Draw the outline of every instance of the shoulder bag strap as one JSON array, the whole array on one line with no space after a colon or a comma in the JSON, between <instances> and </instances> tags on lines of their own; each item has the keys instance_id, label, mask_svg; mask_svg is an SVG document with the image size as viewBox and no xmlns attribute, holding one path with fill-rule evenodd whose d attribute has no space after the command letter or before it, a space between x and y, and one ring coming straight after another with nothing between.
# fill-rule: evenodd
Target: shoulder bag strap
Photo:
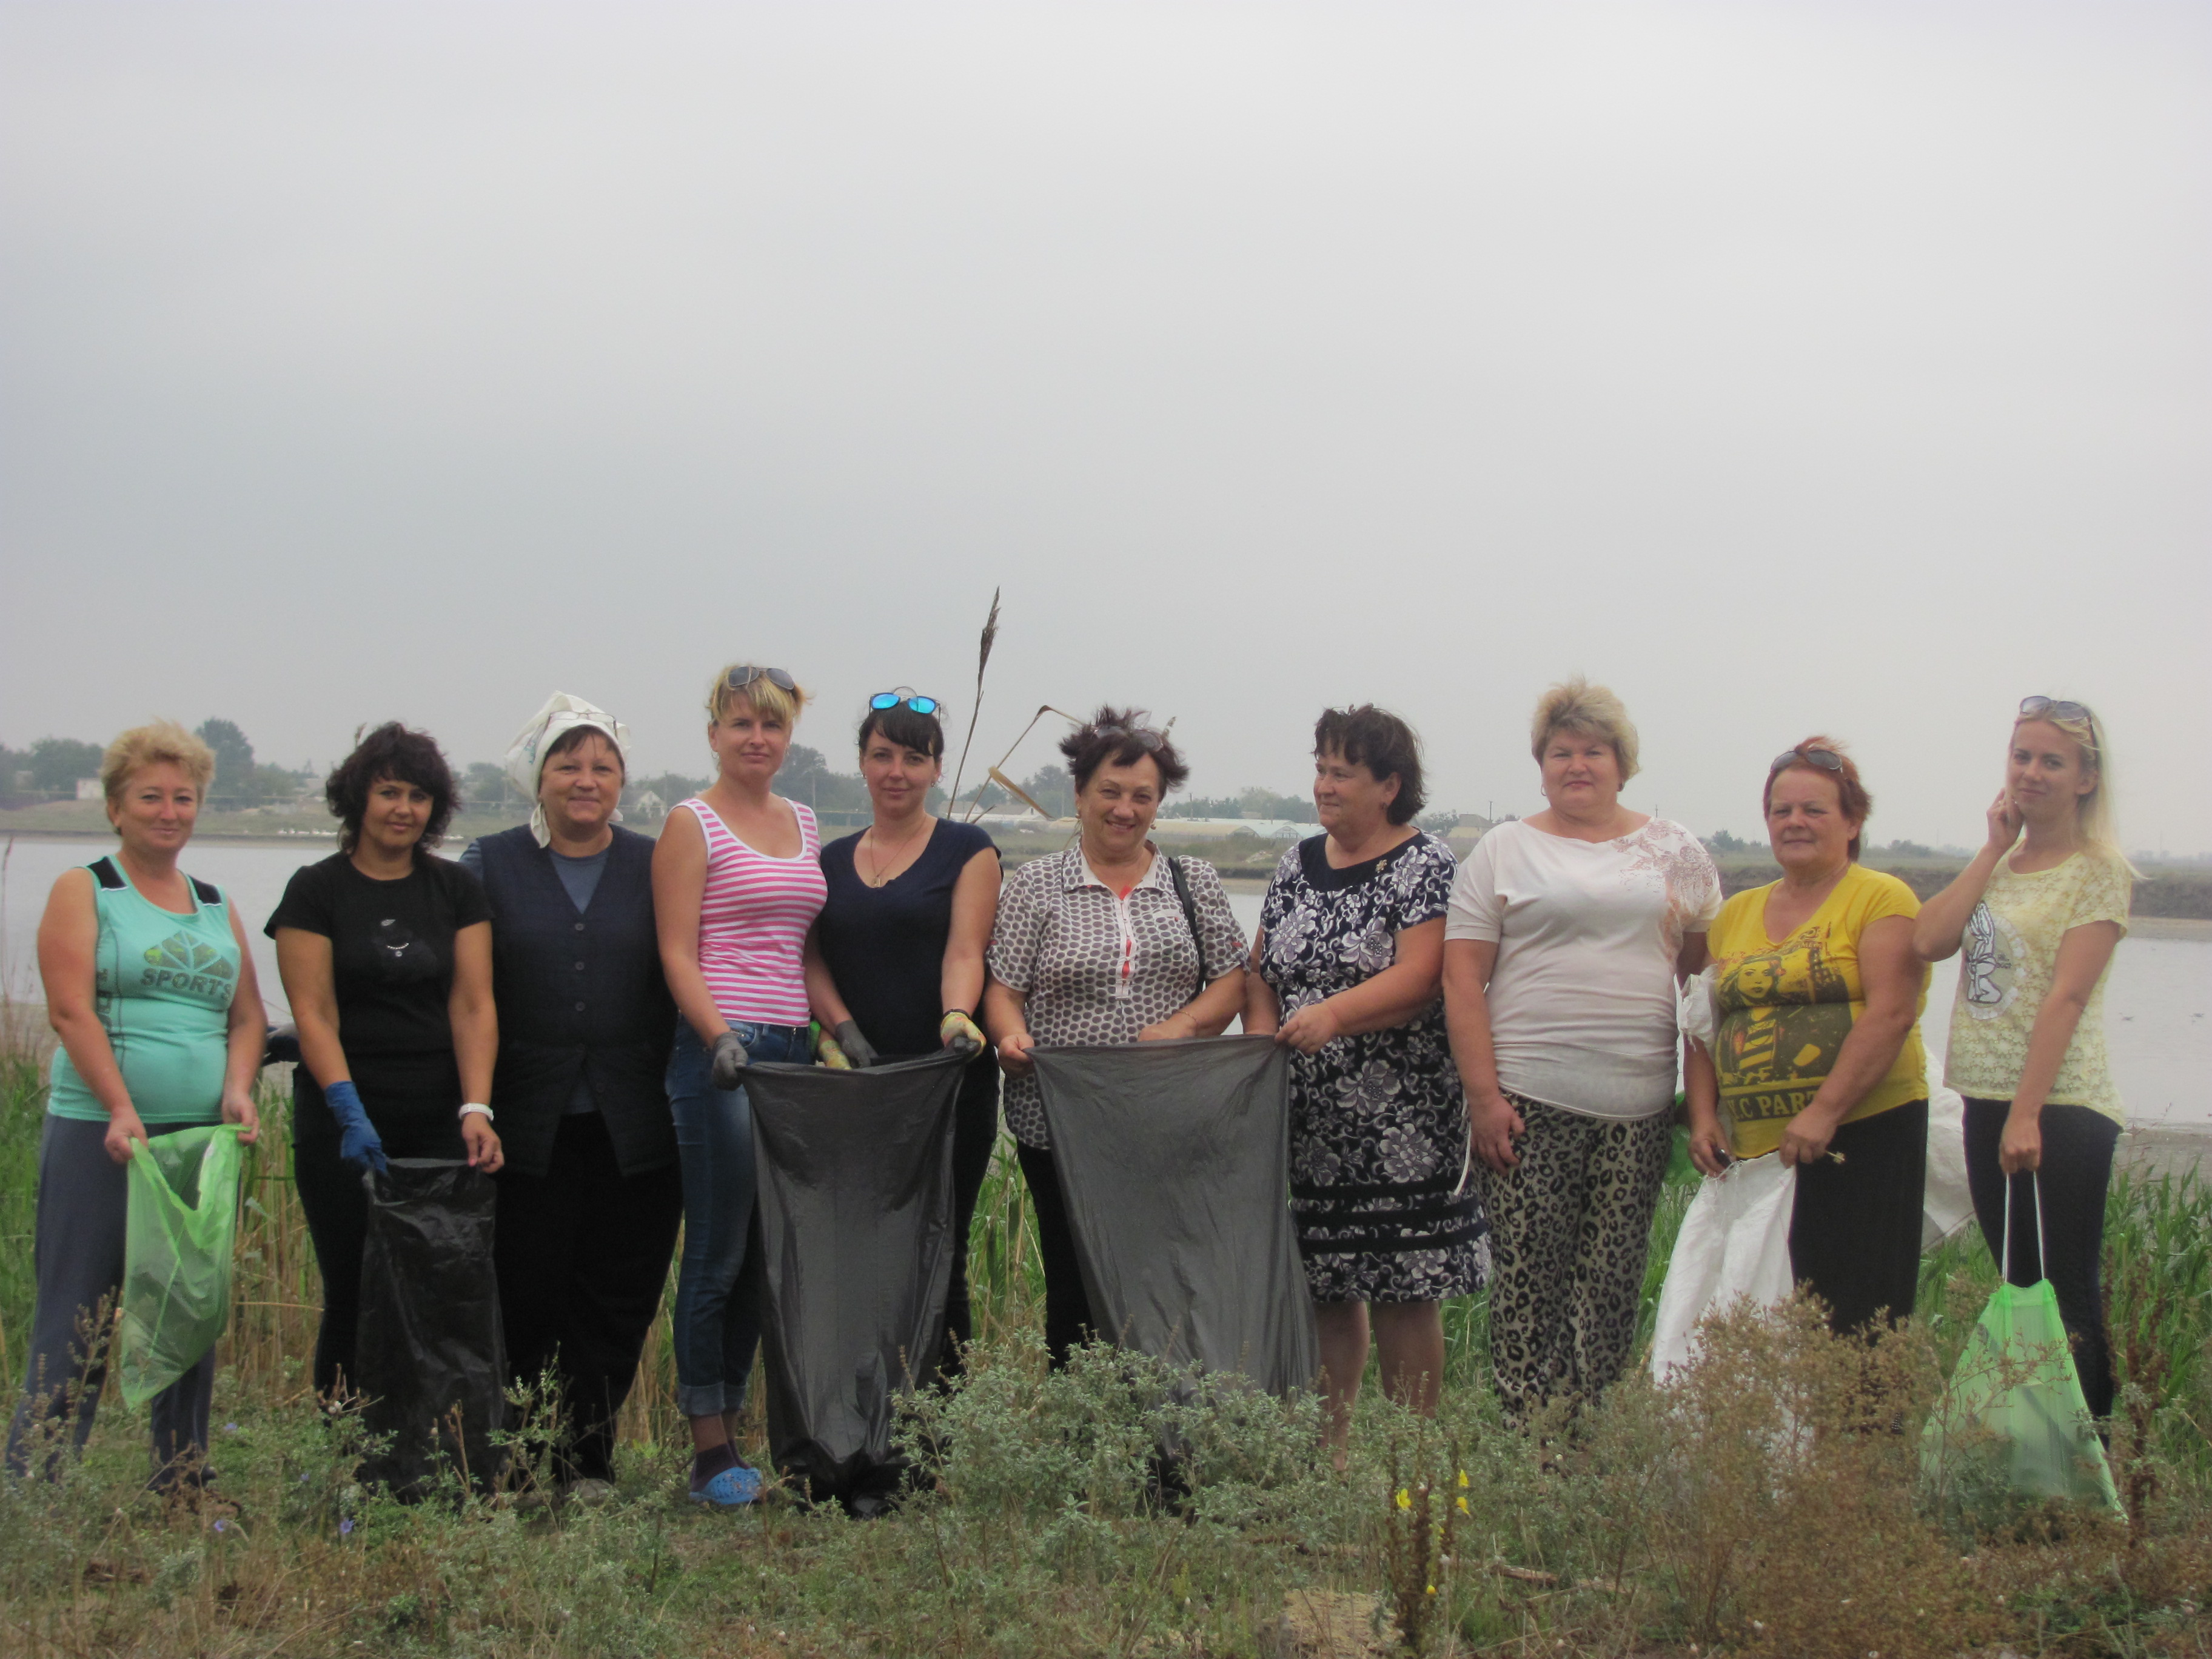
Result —
<instances>
[{"instance_id":1,"label":"shoulder bag strap","mask_svg":"<svg viewBox=\"0 0 2212 1659\"><path fill-rule=\"evenodd\" d=\"M1208 981L1202 934L1200 929L1195 903L1181 859L1169 855L1167 861L1171 881L1192 937L1198 963L1199 989L1203 990Z\"/></svg>"}]
</instances>

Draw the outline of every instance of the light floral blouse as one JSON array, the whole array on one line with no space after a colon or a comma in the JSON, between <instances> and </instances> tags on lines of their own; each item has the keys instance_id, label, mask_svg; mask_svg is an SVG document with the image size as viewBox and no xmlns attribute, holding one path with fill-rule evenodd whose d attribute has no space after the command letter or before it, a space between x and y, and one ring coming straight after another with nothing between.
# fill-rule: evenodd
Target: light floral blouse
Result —
<instances>
[{"instance_id":1,"label":"light floral blouse","mask_svg":"<svg viewBox=\"0 0 2212 1659\"><path fill-rule=\"evenodd\" d=\"M993 977L1026 997L1026 1024L1040 1046L1132 1043L1140 1030L1180 1011L1202 989L1197 951L1164 855L1156 854L1148 872L1124 899L1092 873L1079 847L1030 861L1006 879L987 959ZM1180 861L1194 902L1204 948L1205 983L1241 966L1248 947L1216 870L1205 861L1185 858ZM1050 1146L1035 1076L1006 1079L1003 1098L1006 1122L1020 1143L1037 1149Z\"/></svg>"}]
</instances>

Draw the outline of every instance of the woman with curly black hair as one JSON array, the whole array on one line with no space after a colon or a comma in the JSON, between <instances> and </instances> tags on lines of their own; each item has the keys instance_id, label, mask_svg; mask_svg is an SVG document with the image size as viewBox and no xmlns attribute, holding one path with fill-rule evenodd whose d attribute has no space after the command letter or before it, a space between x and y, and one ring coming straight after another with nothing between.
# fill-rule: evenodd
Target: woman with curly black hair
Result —
<instances>
[{"instance_id":1,"label":"woman with curly black hair","mask_svg":"<svg viewBox=\"0 0 2212 1659\"><path fill-rule=\"evenodd\" d=\"M368 732L325 781L326 802L342 823L340 852L295 872L265 930L276 942L279 969L298 1031L302 1060L295 1075L294 1146L297 1187L323 1278L324 1312L315 1353L313 1383L325 1395L351 1384L367 1211L362 1170L384 1168L387 1157L459 1159L493 1173L503 1161L488 1103L496 1050L489 904L475 875L432 854L459 802L452 771L432 738L391 721Z\"/></svg>"}]
</instances>

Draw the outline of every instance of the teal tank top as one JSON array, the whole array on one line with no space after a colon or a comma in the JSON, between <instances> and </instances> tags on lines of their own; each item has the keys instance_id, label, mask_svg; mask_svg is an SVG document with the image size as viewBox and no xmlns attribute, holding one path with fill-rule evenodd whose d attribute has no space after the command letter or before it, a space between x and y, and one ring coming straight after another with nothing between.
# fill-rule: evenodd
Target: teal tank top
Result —
<instances>
[{"instance_id":1,"label":"teal tank top","mask_svg":"<svg viewBox=\"0 0 2212 1659\"><path fill-rule=\"evenodd\" d=\"M193 878L187 882L196 906L189 915L163 910L139 894L114 858L103 858L89 866L94 879L99 927L95 958L95 1006L135 1109L146 1123L210 1123L218 1121L228 1053L228 1014L239 980L241 955L231 927L227 898L218 888ZM108 1115L62 1049L57 1048L52 1066L48 1110L55 1117L105 1123Z\"/></svg>"}]
</instances>

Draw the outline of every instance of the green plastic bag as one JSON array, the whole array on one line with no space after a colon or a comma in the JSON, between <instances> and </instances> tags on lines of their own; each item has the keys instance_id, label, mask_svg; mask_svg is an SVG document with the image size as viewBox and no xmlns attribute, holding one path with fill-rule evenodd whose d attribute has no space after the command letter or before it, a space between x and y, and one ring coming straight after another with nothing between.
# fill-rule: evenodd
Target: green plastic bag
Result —
<instances>
[{"instance_id":1,"label":"green plastic bag","mask_svg":"<svg viewBox=\"0 0 2212 1659\"><path fill-rule=\"evenodd\" d=\"M234 1243L241 1155L239 1126L220 1125L185 1130L135 1143L126 1173L128 1200L118 1360L123 1395L133 1407L142 1406L198 1363L226 1328L230 1312Z\"/></svg>"},{"instance_id":2,"label":"green plastic bag","mask_svg":"<svg viewBox=\"0 0 2212 1659\"><path fill-rule=\"evenodd\" d=\"M2124 1519L2103 1444L2086 1402L2055 1291L2047 1277L2026 1288L2009 1283L2009 1182L2005 1276L1971 1333L1942 1401L1925 1425L1922 1449L1923 1470L1950 1505L1973 1509L2008 1499L2058 1498L2101 1506Z\"/></svg>"}]
</instances>

